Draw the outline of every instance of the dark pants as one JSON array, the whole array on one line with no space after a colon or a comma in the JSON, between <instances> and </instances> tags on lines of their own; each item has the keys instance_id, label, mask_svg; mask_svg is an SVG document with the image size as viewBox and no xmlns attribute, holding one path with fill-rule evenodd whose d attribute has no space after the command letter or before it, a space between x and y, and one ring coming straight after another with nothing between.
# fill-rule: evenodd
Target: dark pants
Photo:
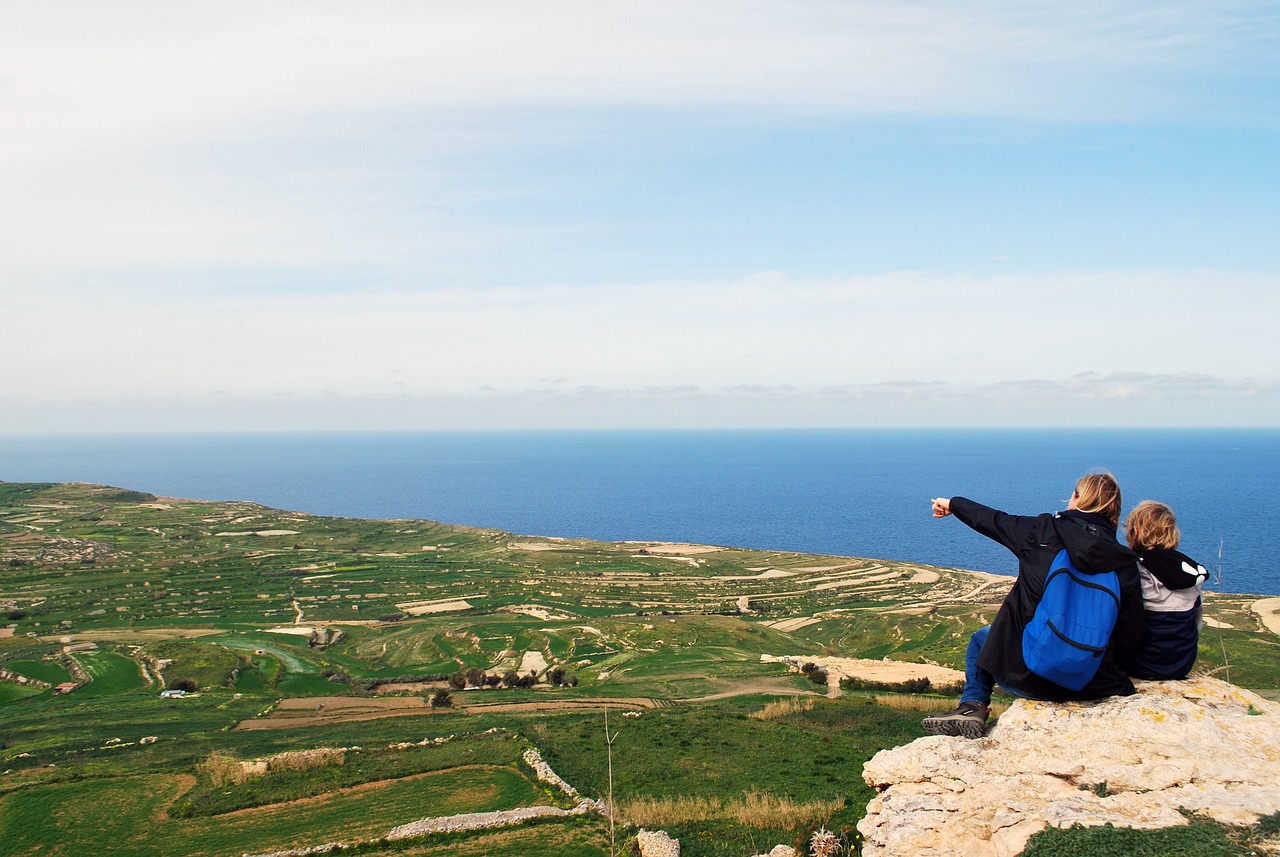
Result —
<instances>
[{"instance_id":1,"label":"dark pants","mask_svg":"<svg viewBox=\"0 0 1280 857\"><path fill-rule=\"evenodd\" d=\"M981 628L972 634L966 653L966 680L960 702L978 702L986 706L990 704L993 690L998 680L996 676L978 665L978 658L990 632L990 625ZM1018 690L1001 683L1001 687L1012 696L1020 698L1034 698Z\"/></svg>"}]
</instances>

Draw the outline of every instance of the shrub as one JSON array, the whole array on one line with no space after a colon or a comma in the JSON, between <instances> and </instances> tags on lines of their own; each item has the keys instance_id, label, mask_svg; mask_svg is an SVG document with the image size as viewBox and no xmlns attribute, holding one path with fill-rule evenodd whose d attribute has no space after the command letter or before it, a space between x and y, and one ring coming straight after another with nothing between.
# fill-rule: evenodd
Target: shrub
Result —
<instances>
[{"instance_id":1,"label":"shrub","mask_svg":"<svg viewBox=\"0 0 1280 857\"><path fill-rule=\"evenodd\" d=\"M442 688L435 691L430 698L429 703L432 708L452 707L452 691L448 688Z\"/></svg>"},{"instance_id":2,"label":"shrub","mask_svg":"<svg viewBox=\"0 0 1280 857\"><path fill-rule=\"evenodd\" d=\"M334 765L345 765L345 750L333 748L317 748L312 750L296 751L288 751L273 756L265 761L268 772L293 771L304 771Z\"/></svg>"},{"instance_id":3,"label":"shrub","mask_svg":"<svg viewBox=\"0 0 1280 857\"><path fill-rule=\"evenodd\" d=\"M14 621L24 619L27 615L25 611L20 609L9 610L8 617L9 619Z\"/></svg>"},{"instance_id":4,"label":"shrub","mask_svg":"<svg viewBox=\"0 0 1280 857\"><path fill-rule=\"evenodd\" d=\"M188 692L194 692L198 691L199 687L198 683L194 679L185 677L174 680L169 684L170 688L176 690L180 690Z\"/></svg>"},{"instance_id":5,"label":"shrub","mask_svg":"<svg viewBox=\"0 0 1280 857\"><path fill-rule=\"evenodd\" d=\"M814 703L811 698L798 698L792 697L768 703L763 709L750 715L754 719L769 721L777 720L790 715L812 710Z\"/></svg>"},{"instance_id":6,"label":"shrub","mask_svg":"<svg viewBox=\"0 0 1280 857\"><path fill-rule=\"evenodd\" d=\"M826 819L844 807L845 802L842 798L822 799L803 802L750 790L737 799L695 796L649 798L641 797L620 806L621 815L632 825L657 827L692 822L728 818L744 826L754 828L790 828L799 823L812 823Z\"/></svg>"},{"instance_id":7,"label":"shrub","mask_svg":"<svg viewBox=\"0 0 1280 857\"><path fill-rule=\"evenodd\" d=\"M880 682L850 677L842 680L842 686L852 690L880 690L898 693L916 694L937 693L948 695L958 695L963 689L963 682L935 685L926 677L896 682Z\"/></svg>"},{"instance_id":8,"label":"shrub","mask_svg":"<svg viewBox=\"0 0 1280 857\"><path fill-rule=\"evenodd\" d=\"M825 686L828 682L828 674L826 670L819 668L815 668L807 673L809 680L815 684Z\"/></svg>"}]
</instances>

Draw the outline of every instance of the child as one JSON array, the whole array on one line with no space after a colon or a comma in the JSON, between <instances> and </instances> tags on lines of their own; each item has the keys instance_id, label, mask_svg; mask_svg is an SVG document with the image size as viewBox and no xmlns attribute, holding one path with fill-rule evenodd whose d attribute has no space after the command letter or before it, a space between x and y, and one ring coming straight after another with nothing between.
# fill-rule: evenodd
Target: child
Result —
<instances>
[{"instance_id":1,"label":"child","mask_svg":"<svg viewBox=\"0 0 1280 857\"><path fill-rule=\"evenodd\" d=\"M1138 556L1147 630L1134 650L1122 653L1122 665L1132 677L1147 679L1183 679L1188 675L1196 659L1201 612L1202 585L1208 574L1202 566L1178 550L1180 535L1173 511L1165 504L1148 500L1139 504L1129 515L1125 525L1127 542Z\"/></svg>"}]
</instances>

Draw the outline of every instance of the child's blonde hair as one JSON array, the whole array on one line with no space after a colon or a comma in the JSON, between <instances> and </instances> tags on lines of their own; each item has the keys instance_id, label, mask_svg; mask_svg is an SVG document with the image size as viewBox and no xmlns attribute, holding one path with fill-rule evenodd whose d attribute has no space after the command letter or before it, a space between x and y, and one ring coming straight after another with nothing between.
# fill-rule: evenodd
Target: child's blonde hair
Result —
<instances>
[{"instance_id":1,"label":"child's blonde hair","mask_svg":"<svg viewBox=\"0 0 1280 857\"><path fill-rule=\"evenodd\" d=\"M1121 492L1115 477L1109 472L1102 471L1085 475L1077 483L1075 487L1076 502L1075 508L1082 511L1101 515L1109 520L1114 528L1119 525L1121 506Z\"/></svg>"},{"instance_id":2,"label":"child's blonde hair","mask_svg":"<svg viewBox=\"0 0 1280 857\"><path fill-rule=\"evenodd\" d=\"M1176 518L1170 507L1157 501L1144 500L1130 512L1125 523L1127 541L1130 547L1136 549L1143 548L1147 549L1156 548L1176 549L1180 541L1180 532L1176 523Z\"/></svg>"}]
</instances>

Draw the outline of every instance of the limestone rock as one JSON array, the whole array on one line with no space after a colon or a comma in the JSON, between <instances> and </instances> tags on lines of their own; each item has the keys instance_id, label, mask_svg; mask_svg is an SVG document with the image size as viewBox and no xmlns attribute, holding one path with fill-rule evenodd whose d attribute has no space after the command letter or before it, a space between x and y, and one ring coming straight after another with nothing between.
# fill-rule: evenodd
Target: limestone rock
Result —
<instances>
[{"instance_id":1,"label":"limestone rock","mask_svg":"<svg viewBox=\"0 0 1280 857\"><path fill-rule=\"evenodd\" d=\"M679 839L673 839L665 831L648 831L642 828L637 834L637 842L641 857L679 857L680 853Z\"/></svg>"},{"instance_id":2,"label":"limestone rock","mask_svg":"<svg viewBox=\"0 0 1280 857\"><path fill-rule=\"evenodd\" d=\"M1046 827L1111 824L1133 828L1161 828L1187 823L1178 808L1187 808L1229 824L1247 824L1280 810L1280 705L1217 679L1199 677L1179 682L1137 682L1138 694L1089 703L1015 702L983 739L928 736L905 746L879 752L864 767L864 780L880 791L857 827L865 839L864 856L895 855L934 857L958 854L1009 857L1021 853L1030 837Z\"/></svg>"}]
</instances>

